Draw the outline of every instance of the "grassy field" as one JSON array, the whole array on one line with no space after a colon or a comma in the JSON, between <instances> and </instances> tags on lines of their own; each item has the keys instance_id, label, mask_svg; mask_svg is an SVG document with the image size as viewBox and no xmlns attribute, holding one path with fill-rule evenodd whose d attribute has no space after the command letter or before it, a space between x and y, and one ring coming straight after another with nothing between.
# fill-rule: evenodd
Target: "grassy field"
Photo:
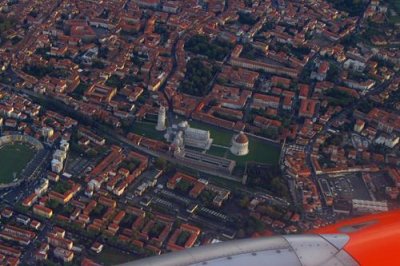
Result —
<instances>
[{"instance_id":1,"label":"grassy field","mask_svg":"<svg viewBox=\"0 0 400 266\"><path fill-rule=\"evenodd\" d=\"M133 126L131 131L136 134L154 139L159 140L164 140L163 134L164 136L165 132L160 132L156 130L155 129L156 124L151 123L147 122L135 122Z\"/></svg>"},{"instance_id":2,"label":"grassy field","mask_svg":"<svg viewBox=\"0 0 400 266\"><path fill-rule=\"evenodd\" d=\"M280 150L279 146L255 138L249 137L249 145L250 153L246 156L235 156L229 152L229 149L233 135L237 133L210 125L197 121L188 121L191 127L210 131L211 137L213 140L213 144L227 147L212 146L210 150L206 153L221 157L225 157L236 161L239 165L243 165L247 162L257 162L267 164L277 164L279 159ZM163 136L164 132L159 132L155 130L155 124L147 122L135 122L131 131L137 134L159 140L164 140Z\"/></svg>"},{"instance_id":3,"label":"grassy field","mask_svg":"<svg viewBox=\"0 0 400 266\"><path fill-rule=\"evenodd\" d=\"M213 144L215 144L225 146L230 146L231 140L233 136L233 133L226 130L221 129L201 122L196 121L192 120L194 121L189 121L190 128L191 127L205 130L209 130L211 135L211 138L213 138Z\"/></svg>"},{"instance_id":4,"label":"grassy field","mask_svg":"<svg viewBox=\"0 0 400 266\"><path fill-rule=\"evenodd\" d=\"M236 161L240 166L247 162L255 162L267 164L277 164L279 161L280 152L280 148L264 141L257 139L253 138L249 138L249 149L250 151L248 155L244 156L236 156L230 153L229 152L228 158Z\"/></svg>"},{"instance_id":5,"label":"grassy field","mask_svg":"<svg viewBox=\"0 0 400 266\"><path fill-rule=\"evenodd\" d=\"M0 184L3 184L12 182L14 177L14 172L18 176L24 168L29 161L34 157L35 151L34 149L25 144L17 143L19 144L6 144L0 148Z\"/></svg>"},{"instance_id":6,"label":"grassy field","mask_svg":"<svg viewBox=\"0 0 400 266\"><path fill-rule=\"evenodd\" d=\"M227 155L229 151L228 148L224 148L215 146L211 146L211 147L207 152L207 154L213 155L221 157L225 157L226 153Z\"/></svg>"},{"instance_id":7,"label":"grassy field","mask_svg":"<svg viewBox=\"0 0 400 266\"><path fill-rule=\"evenodd\" d=\"M102 265L109 266L121 264L132 261L138 258L133 255L124 253L119 250L113 248L105 247L103 251L99 254L90 257L94 260Z\"/></svg>"},{"instance_id":8,"label":"grassy field","mask_svg":"<svg viewBox=\"0 0 400 266\"><path fill-rule=\"evenodd\" d=\"M208 153L213 155L220 156L224 157L225 154L228 158L236 161L240 165L250 161L268 164L277 164L279 160L280 151L279 147L273 144L255 138L249 137L249 147L250 153L245 156L235 156L225 149L218 147L212 146ZM191 127L198 128L210 131L211 137L214 139L213 144L222 145L230 148L232 136L237 133L232 132L203 123L196 121L190 121L189 123Z\"/></svg>"}]
</instances>

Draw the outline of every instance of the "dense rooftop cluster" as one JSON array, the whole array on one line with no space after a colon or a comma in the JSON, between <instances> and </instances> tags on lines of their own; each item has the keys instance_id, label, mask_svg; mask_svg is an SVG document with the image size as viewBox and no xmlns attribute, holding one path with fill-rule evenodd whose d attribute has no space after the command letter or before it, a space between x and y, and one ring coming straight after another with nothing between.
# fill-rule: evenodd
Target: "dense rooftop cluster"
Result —
<instances>
[{"instance_id":1,"label":"dense rooftop cluster","mask_svg":"<svg viewBox=\"0 0 400 266\"><path fill-rule=\"evenodd\" d=\"M396 0L348 1L235 0L183 1L149 0L45 0L0 0L0 135L16 142L28 136L43 144L44 150L34 156L29 172L14 188L1 189L0 265L32 265L49 262L94 265L114 257L132 259L235 238L302 232L331 223L340 218L370 212L384 211L398 206L400 190L400 114L399 73L400 7Z\"/></svg>"}]
</instances>

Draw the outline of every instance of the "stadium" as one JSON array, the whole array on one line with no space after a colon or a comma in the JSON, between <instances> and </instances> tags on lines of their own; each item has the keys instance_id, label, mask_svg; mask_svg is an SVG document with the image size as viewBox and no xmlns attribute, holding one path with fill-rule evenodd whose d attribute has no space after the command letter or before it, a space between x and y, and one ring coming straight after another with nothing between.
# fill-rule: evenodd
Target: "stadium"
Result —
<instances>
[{"instance_id":1,"label":"stadium","mask_svg":"<svg viewBox=\"0 0 400 266\"><path fill-rule=\"evenodd\" d=\"M30 136L13 134L0 137L0 189L18 186L25 180L32 178L32 177L45 157L46 151L40 141Z\"/></svg>"}]
</instances>

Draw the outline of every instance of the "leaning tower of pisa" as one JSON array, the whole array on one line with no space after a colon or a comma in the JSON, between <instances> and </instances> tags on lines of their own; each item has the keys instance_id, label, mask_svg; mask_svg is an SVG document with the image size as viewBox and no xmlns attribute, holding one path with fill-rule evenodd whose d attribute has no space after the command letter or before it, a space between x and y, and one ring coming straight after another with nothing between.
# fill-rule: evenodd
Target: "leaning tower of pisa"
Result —
<instances>
[{"instance_id":1,"label":"leaning tower of pisa","mask_svg":"<svg viewBox=\"0 0 400 266\"><path fill-rule=\"evenodd\" d=\"M166 128L166 108L164 106L160 106L160 108L158 114L158 119L157 123L156 130L160 131L164 131Z\"/></svg>"}]
</instances>

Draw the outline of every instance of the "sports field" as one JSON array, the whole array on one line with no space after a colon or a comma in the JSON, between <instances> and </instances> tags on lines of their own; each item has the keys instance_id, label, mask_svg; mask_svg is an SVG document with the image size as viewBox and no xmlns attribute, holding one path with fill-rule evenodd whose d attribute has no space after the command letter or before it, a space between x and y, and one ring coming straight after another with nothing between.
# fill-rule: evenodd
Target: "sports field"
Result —
<instances>
[{"instance_id":1,"label":"sports field","mask_svg":"<svg viewBox=\"0 0 400 266\"><path fill-rule=\"evenodd\" d=\"M0 147L0 184L6 184L12 182L14 178L14 172L18 178L18 176L25 167L33 158L35 153L35 149L24 143L18 143L14 144L6 144Z\"/></svg>"}]
</instances>

